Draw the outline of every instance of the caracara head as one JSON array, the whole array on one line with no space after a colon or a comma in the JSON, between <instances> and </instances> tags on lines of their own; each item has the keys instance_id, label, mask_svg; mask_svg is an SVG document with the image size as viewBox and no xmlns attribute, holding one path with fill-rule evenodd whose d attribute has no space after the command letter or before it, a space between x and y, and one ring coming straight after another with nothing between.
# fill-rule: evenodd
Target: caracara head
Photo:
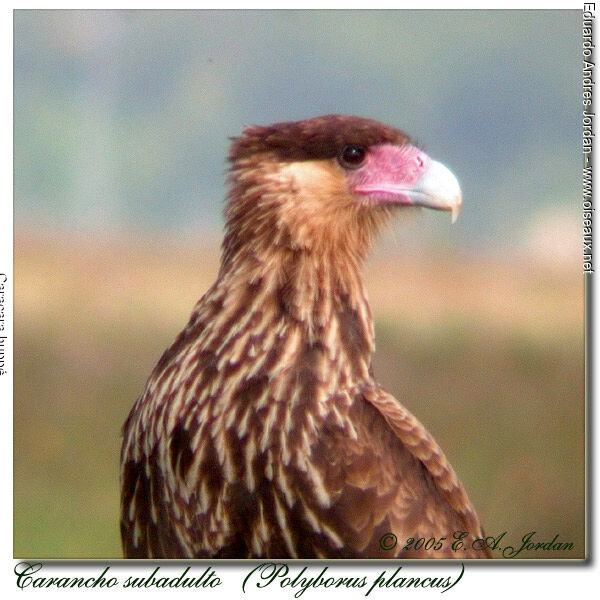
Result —
<instances>
[{"instance_id":1,"label":"caracara head","mask_svg":"<svg viewBox=\"0 0 600 600\"><path fill-rule=\"evenodd\" d=\"M348 250L360 256L366 251L379 224L397 209L408 207L423 207L450 212L454 222L460 209L462 200L460 187L452 172L412 144L410 138L402 131L373 120L351 116L329 115L301 121L245 128L241 136L233 139L229 159L231 163L230 190L226 209L227 229L224 248L230 255L242 247L277 248L309 251Z\"/></svg>"}]
</instances>

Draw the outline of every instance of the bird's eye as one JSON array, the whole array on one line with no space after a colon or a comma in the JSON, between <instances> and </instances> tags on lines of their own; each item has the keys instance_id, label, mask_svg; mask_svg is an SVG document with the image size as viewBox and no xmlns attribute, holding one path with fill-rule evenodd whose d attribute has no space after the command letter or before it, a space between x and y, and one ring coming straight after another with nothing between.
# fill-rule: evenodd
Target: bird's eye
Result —
<instances>
[{"instance_id":1,"label":"bird's eye","mask_svg":"<svg viewBox=\"0 0 600 600\"><path fill-rule=\"evenodd\" d=\"M344 147L338 158L341 165L346 168L354 169L360 167L364 163L366 156L366 150L364 147L355 145L349 145Z\"/></svg>"}]
</instances>

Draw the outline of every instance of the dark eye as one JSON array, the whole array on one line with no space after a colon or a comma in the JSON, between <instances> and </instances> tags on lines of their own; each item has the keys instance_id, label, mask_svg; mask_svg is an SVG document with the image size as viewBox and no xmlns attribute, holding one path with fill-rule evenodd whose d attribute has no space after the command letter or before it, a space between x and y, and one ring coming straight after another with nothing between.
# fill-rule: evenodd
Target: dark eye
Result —
<instances>
[{"instance_id":1,"label":"dark eye","mask_svg":"<svg viewBox=\"0 0 600 600\"><path fill-rule=\"evenodd\" d=\"M360 167L366 159L366 150L364 147L355 145L349 145L344 147L338 158L341 165L346 168L354 169Z\"/></svg>"}]
</instances>

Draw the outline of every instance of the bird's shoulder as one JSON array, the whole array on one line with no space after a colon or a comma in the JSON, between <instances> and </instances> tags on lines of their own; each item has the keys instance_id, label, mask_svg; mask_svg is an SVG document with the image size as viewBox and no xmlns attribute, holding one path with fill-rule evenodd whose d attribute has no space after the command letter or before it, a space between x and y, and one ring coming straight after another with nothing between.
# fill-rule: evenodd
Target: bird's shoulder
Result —
<instances>
[{"instance_id":1,"label":"bird's shoulder","mask_svg":"<svg viewBox=\"0 0 600 600\"><path fill-rule=\"evenodd\" d=\"M325 424L323 434L313 451L316 463L323 473L333 500L326 516L354 551L369 556L396 556L401 549L397 547L383 554L378 541L388 532L394 533L398 539L444 537L451 539L455 531L467 531L470 540L483 536L477 515L451 465L431 435L412 413L392 396L376 386L370 386L357 392L348 415L356 434L350 437L335 426ZM418 553L407 551L406 556L416 557ZM481 552L470 557L483 556Z\"/></svg>"}]
</instances>

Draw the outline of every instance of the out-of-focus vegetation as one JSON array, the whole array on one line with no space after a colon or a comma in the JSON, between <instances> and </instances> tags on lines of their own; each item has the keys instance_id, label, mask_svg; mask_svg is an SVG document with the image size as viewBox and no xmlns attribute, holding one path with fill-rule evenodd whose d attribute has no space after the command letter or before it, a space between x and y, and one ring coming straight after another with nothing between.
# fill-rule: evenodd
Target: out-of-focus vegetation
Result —
<instances>
[{"instance_id":1,"label":"out-of-focus vegetation","mask_svg":"<svg viewBox=\"0 0 600 600\"><path fill-rule=\"evenodd\" d=\"M466 486L490 536L506 533L505 540L519 546L522 536L534 530L536 541L573 541L574 551L522 553L526 558L581 558L584 553L584 446L583 280L576 265L554 267L480 257L403 256L397 251L380 251L365 267L365 277L377 323L377 349L374 366L378 379L424 422L440 443ZM15 240L14 552L17 557L112 558L121 556L118 528L120 428L158 357L186 322L193 305L217 274L219 244L168 244L159 239L119 240L18 232Z\"/></svg>"}]
</instances>

